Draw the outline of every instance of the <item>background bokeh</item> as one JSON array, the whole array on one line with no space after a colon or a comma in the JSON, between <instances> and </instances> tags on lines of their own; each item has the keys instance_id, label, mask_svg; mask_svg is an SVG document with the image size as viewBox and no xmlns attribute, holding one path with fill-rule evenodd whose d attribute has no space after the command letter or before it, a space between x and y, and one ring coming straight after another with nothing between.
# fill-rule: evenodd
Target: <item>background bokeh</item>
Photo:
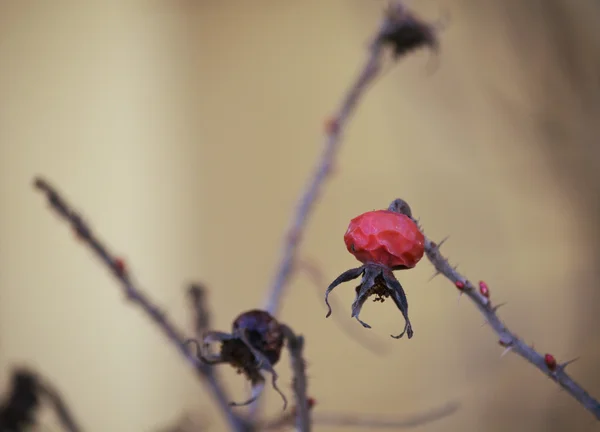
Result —
<instances>
[{"instance_id":1,"label":"background bokeh","mask_svg":"<svg viewBox=\"0 0 600 432\"><path fill-rule=\"evenodd\" d=\"M5 388L13 365L29 364L57 384L87 432L157 431L189 413L208 421L212 431L226 427L186 364L140 312L127 304L108 273L78 244L30 187L32 176L42 174L66 193L110 244L127 258L141 285L182 326L192 327L184 296L186 284L197 280L209 285L215 328L227 330L238 312L262 305L291 212L321 149L321 126L356 73L384 3L364 0L244 1L239 0L63 1L0 1L0 387ZM473 280L486 279L496 302L508 302L500 314L526 340L564 360L581 355L570 371L594 394L600 397L599 291L600 150L598 143L600 104L600 3L594 0L438 0L412 3L415 10L431 22L448 10L452 20L441 36L439 66L431 73L427 51L402 60L372 87L352 120L333 176L312 216L301 254L319 265L327 282L355 263L341 242L348 220L360 212L385 206L396 196L408 200L433 239L451 235L444 252ZM502 349L469 301L457 302L456 290L441 277L427 283L433 268L424 260L415 270L399 275L408 292L415 338L397 341L388 337L404 324L391 303L366 305L363 318L374 327L367 331L349 319L353 290L349 285L336 290L336 320L324 318L323 289L297 274L284 301L281 318L306 336L311 394L319 401L316 410L404 417L458 401L462 408L451 417L414 429L421 431L595 431L594 419L548 379L515 356L500 357ZM343 331L340 324L387 349L386 355L371 353ZM248 387L235 372L224 367L226 380L237 400L247 395ZM273 415L280 411L280 398L268 390L266 408ZM286 360L281 362L282 382L291 379ZM42 421L57 430L50 413Z\"/></svg>"}]
</instances>

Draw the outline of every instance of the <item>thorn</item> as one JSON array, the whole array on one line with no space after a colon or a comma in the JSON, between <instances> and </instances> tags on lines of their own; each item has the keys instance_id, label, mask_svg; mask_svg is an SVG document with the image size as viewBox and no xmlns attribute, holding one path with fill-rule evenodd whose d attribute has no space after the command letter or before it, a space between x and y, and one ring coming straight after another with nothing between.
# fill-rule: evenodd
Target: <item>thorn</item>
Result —
<instances>
[{"instance_id":1,"label":"thorn","mask_svg":"<svg viewBox=\"0 0 600 432\"><path fill-rule=\"evenodd\" d=\"M437 249L439 250L444 243L449 239L449 236L447 236L439 242L436 246L436 250Z\"/></svg>"},{"instance_id":2,"label":"thorn","mask_svg":"<svg viewBox=\"0 0 600 432\"><path fill-rule=\"evenodd\" d=\"M440 271L436 271L430 278L428 281L429 282L430 282L436 277L440 275L441 273Z\"/></svg>"},{"instance_id":3,"label":"thorn","mask_svg":"<svg viewBox=\"0 0 600 432\"><path fill-rule=\"evenodd\" d=\"M499 308L507 304L507 302L502 302L504 303L501 303L497 305L492 308L493 313L496 313Z\"/></svg>"},{"instance_id":4,"label":"thorn","mask_svg":"<svg viewBox=\"0 0 600 432\"><path fill-rule=\"evenodd\" d=\"M562 371L569 365L580 359L580 357L577 357L565 362L564 362L559 365L558 364L558 369L560 369Z\"/></svg>"},{"instance_id":5,"label":"thorn","mask_svg":"<svg viewBox=\"0 0 600 432\"><path fill-rule=\"evenodd\" d=\"M457 305L459 305L461 297L462 297L463 293L464 292L459 292L459 294L457 300Z\"/></svg>"},{"instance_id":6,"label":"thorn","mask_svg":"<svg viewBox=\"0 0 600 432\"><path fill-rule=\"evenodd\" d=\"M507 347L506 348L502 353L500 356L501 357L503 357L513 349L512 345Z\"/></svg>"}]
</instances>

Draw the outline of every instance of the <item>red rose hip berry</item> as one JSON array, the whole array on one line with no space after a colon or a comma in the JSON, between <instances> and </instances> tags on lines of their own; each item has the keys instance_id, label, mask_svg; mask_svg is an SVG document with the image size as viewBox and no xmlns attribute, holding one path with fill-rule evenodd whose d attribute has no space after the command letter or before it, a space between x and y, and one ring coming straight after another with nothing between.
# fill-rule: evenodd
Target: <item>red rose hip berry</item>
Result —
<instances>
[{"instance_id":1,"label":"red rose hip berry","mask_svg":"<svg viewBox=\"0 0 600 432\"><path fill-rule=\"evenodd\" d=\"M412 268L420 261L424 254L424 236L410 217L388 210L378 210L365 213L351 220L344 238L347 249L362 263L377 263L393 269L405 269Z\"/></svg>"},{"instance_id":2,"label":"red rose hip berry","mask_svg":"<svg viewBox=\"0 0 600 432\"><path fill-rule=\"evenodd\" d=\"M424 254L425 238L412 217L411 209L405 201L398 199L391 203L387 210L377 210L364 213L352 219L344 236L344 240L347 250L364 265L348 270L335 279L326 290L325 299L328 309L327 318L332 312L328 301L328 297L331 291L343 282L347 282L362 276L360 285L356 289L356 297L352 307L352 317L356 318L365 328L371 327L360 319L359 315L362 307L368 297L375 296L374 301L383 301L390 296L405 318L405 326L403 332L393 338L400 338L406 333L409 339L414 334L408 315L408 304L404 289L394 275L393 271L413 268L422 258Z\"/></svg>"}]
</instances>

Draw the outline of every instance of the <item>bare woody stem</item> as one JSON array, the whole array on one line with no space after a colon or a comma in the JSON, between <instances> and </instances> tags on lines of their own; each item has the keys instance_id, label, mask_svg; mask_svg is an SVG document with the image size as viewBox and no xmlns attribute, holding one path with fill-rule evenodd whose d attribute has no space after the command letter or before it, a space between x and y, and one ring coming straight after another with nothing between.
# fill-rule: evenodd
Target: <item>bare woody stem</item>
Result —
<instances>
[{"instance_id":1,"label":"bare woody stem","mask_svg":"<svg viewBox=\"0 0 600 432\"><path fill-rule=\"evenodd\" d=\"M295 405L295 424L297 432L311 432L311 411L309 401L307 395L307 388L306 365L303 357L304 339L302 335L297 335L288 327L284 325L284 330L286 337L288 350L290 354L291 365L293 372L293 387L296 404Z\"/></svg>"},{"instance_id":2,"label":"bare woody stem","mask_svg":"<svg viewBox=\"0 0 600 432\"><path fill-rule=\"evenodd\" d=\"M483 294L464 276L459 273L440 252L440 247L442 242L438 245L425 236L425 254L438 273L443 275L457 286L475 305L498 336L500 345L519 355L551 379L557 383L600 421L600 403L595 399L568 375L565 369L570 362L556 365L547 364L545 357L523 341L514 333L510 331L497 315L498 306L493 306L489 298Z\"/></svg>"},{"instance_id":3,"label":"bare woody stem","mask_svg":"<svg viewBox=\"0 0 600 432\"><path fill-rule=\"evenodd\" d=\"M58 215L70 224L81 241L90 247L99 260L109 269L120 283L126 298L140 307L165 335L195 371L197 376L206 384L232 429L237 432L246 432L249 428L245 421L233 413L228 405L229 401L225 391L210 368L203 364L188 348L184 335L169 319L134 283L131 276L120 260L110 252L106 246L94 235L90 227L83 221L81 217L48 182L40 178L35 178L34 187L46 196L51 207Z\"/></svg>"},{"instance_id":4,"label":"bare woody stem","mask_svg":"<svg viewBox=\"0 0 600 432\"><path fill-rule=\"evenodd\" d=\"M310 213L329 174L340 146L343 132L361 97L380 70L380 61L383 44L383 39L379 36L385 31L389 31L389 21L385 19L371 47L367 58L355 82L351 85L344 98L336 115L332 118L326 133L323 151L315 169L298 201L297 207L290 225L287 230L282 248L281 257L274 279L266 297L264 309L276 317L285 287L293 270L301 237L305 231Z\"/></svg>"}]
</instances>

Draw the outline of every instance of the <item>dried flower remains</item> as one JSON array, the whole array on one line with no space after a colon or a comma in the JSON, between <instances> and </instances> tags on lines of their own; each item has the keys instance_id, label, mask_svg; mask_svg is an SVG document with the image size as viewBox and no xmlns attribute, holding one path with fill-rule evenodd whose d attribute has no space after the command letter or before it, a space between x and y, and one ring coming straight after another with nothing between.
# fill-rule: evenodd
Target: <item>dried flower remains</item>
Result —
<instances>
[{"instance_id":1,"label":"dried flower remains","mask_svg":"<svg viewBox=\"0 0 600 432\"><path fill-rule=\"evenodd\" d=\"M242 313L233 321L231 333L215 331L209 331L204 334L200 351L200 359L207 364L213 365L225 363L229 364L248 379L252 386L252 394L250 398L242 402L231 402L230 406L244 406L252 403L259 398L264 387L265 379L262 372L269 372L272 377L272 386L283 399L283 409L287 408L287 399L276 384L278 376L273 366L278 363L284 343L293 334L288 327L280 323L271 315L265 311L255 309ZM209 348L212 343L221 343L219 353L211 353ZM194 339L187 342L196 342Z\"/></svg>"}]
</instances>

